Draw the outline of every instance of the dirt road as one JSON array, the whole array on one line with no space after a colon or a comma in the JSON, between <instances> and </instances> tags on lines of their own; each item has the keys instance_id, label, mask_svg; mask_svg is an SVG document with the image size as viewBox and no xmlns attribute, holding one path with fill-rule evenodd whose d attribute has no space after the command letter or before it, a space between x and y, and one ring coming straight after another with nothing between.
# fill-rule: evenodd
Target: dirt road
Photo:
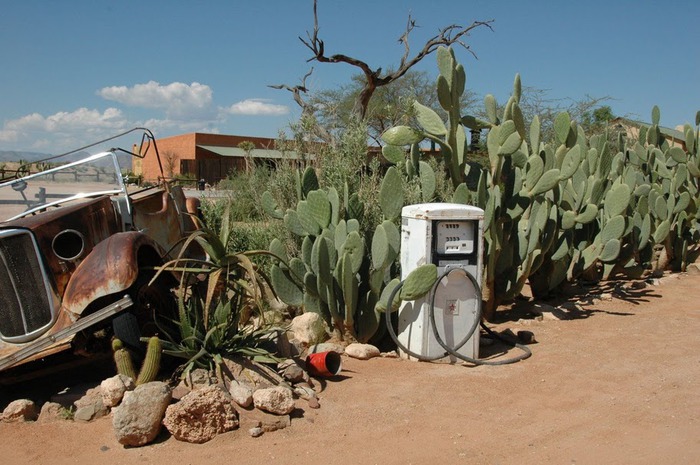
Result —
<instances>
[{"instance_id":1,"label":"dirt road","mask_svg":"<svg viewBox=\"0 0 700 465\"><path fill-rule=\"evenodd\" d=\"M341 378L329 381L320 396L321 409L310 409L300 400L290 428L253 438L243 429L224 434L203 445L184 444L164 435L158 443L141 448L125 449L116 442L109 417L87 424L64 422L53 424L0 424L0 453L5 463L110 464L305 464L684 464L700 462L700 274L665 277L659 285L633 291L623 300L617 297L587 305L570 320L517 322L520 315L507 311L497 329L531 330L539 343L532 345L533 357L520 363L498 367L471 367L410 362L397 359L345 360Z\"/></svg>"}]
</instances>

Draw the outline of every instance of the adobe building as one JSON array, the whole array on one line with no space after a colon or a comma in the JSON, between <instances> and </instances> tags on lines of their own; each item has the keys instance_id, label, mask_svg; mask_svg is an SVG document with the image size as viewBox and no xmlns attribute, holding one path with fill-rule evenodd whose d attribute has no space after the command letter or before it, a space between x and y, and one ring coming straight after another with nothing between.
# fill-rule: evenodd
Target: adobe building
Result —
<instances>
[{"instance_id":1,"label":"adobe building","mask_svg":"<svg viewBox=\"0 0 700 465\"><path fill-rule=\"evenodd\" d=\"M160 177L171 178L182 176L194 180L204 179L208 184L213 184L227 177L230 172L245 171L250 163L263 164L272 164L284 160L297 161L297 152L278 149L275 139L255 137L200 133L190 133L156 140L162 171L154 150L149 150L145 157L133 166L134 175L142 175L145 182L156 182ZM240 145L245 142L253 144L247 147Z\"/></svg>"}]
</instances>

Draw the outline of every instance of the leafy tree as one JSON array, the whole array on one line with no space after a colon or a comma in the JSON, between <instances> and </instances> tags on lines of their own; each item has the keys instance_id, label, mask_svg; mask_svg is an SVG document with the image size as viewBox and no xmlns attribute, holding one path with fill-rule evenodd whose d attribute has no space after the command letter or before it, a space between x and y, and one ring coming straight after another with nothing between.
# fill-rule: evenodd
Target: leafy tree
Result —
<instances>
[{"instance_id":1,"label":"leafy tree","mask_svg":"<svg viewBox=\"0 0 700 465\"><path fill-rule=\"evenodd\" d=\"M580 123L584 128L588 134L595 134L604 131L607 127L610 121L616 118L612 111L611 106L605 105L594 109L586 111L582 114Z\"/></svg>"},{"instance_id":2,"label":"leafy tree","mask_svg":"<svg viewBox=\"0 0 700 465\"><path fill-rule=\"evenodd\" d=\"M246 171L248 174L251 170L251 167L253 163L252 156L252 152L255 148L255 143L246 140L239 143L238 148L242 149L245 153L245 157Z\"/></svg>"}]
</instances>

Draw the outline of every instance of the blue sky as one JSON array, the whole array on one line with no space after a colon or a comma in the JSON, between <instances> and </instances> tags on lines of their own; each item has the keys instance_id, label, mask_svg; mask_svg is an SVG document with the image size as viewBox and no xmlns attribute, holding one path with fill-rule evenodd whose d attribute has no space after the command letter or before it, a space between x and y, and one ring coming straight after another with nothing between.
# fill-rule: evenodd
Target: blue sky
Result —
<instances>
[{"instance_id":1,"label":"blue sky","mask_svg":"<svg viewBox=\"0 0 700 465\"><path fill-rule=\"evenodd\" d=\"M268 137L275 137L300 113L288 92L267 87L272 84L297 84L312 66L316 69L307 82L312 91L346 84L357 69L341 64L306 63L310 53L297 38L313 28L312 0L204 1L81 1L0 0L0 150L27 150L56 154L139 125L151 128L159 138L192 131ZM442 26L494 19L493 30L477 29L466 40L479 58L458 47L457 58L466 66L468 87L481 96L491 92L502 103L509 95L515 73L520 73L524 86L547 90L550 98L612 97L608 103L616 114L647 120L654 104L660 107L664 127L693 122L700 105L698 85L700 74L700 2L693 0L644 1L609 1L363 0L343 1L319 0L320 37L325 41L327 53L344 53L364 60L374 67L395 68L404 50L396 40L404 31L409 12L419 25L410 35L411 46L416 50ZM416 68L437 75L434 54Z\"/></svg>"}]
</instances>

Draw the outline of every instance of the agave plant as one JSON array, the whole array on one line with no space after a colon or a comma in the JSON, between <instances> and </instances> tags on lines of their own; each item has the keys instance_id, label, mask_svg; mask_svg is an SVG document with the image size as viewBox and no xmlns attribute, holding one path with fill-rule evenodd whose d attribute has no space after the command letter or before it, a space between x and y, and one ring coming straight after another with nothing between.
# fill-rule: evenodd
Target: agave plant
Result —
<instances>
[{"instance_id":1,"label":"agave plant","mask_svg":"<svg viewBox=\"0 0 700 465\"><path fill-rule=\"evenodd\" d=\"M179 253L178 257L159 267L154 279L162 272L167 271L180 275L180 284L177 290L179 317L174 323L175 331L162 328L164 353L186 360L181 367L184 376L195 367L207 368L219 374L223 356L240 355L257 362L277 362L276 358L268 351L259 347L271 330L255 329L244 321L248 309L252 308L262 314L264 285L267 279L251 260L251 256L270 254L265 251L230 252L227 246L231 237L230 212L227 206L219 233L208 228L197 219L199 228L186 238Z\"/></svg>"},{"instance_id":2,"label":"agave plant","mask_svg":"<svg viewBox=\"0 0 700 465\"><path fill-rule=\"evenodd\" d=\"M162 342L163 353L185 360L180 368L184 378L193 368L203 368L216 372L221 379L221 365L225 356L239 355L256 362L273 363L278 361L270 352L260 346L270 331L263 329L254 329L251 325L240 327L241 307L222 295L210 310L205 307L204 299L194 295L186 300L182 297L179 306L178 334L165 334L165 338Z\"/></svg>"}]
</instances>

